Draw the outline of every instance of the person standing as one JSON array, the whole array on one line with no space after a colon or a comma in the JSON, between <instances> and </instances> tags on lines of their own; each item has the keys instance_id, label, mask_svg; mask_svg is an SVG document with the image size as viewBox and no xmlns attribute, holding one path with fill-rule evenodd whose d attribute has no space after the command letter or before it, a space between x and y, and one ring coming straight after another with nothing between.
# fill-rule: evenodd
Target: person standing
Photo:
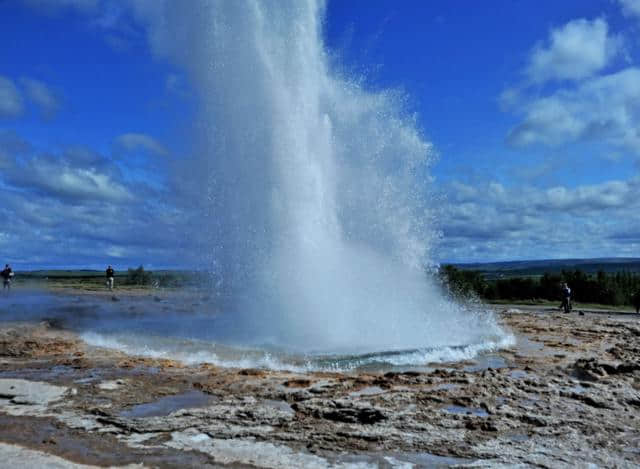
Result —
<instances>
[{"instance_id":1,"label":"person standing","mask_svg":"<svg viewBox=\"0 0 640 469\"><path fill-rule=\"evenodd\" d=\"M0 275L3 279L3 291L7 290L7 294L10 290L11 286L11 281L14 274L9 264L6 264L4 269L0 274Z\"/></svg>"},{"instance_id":2,"label":"person standing","mask_svg":"<svg viewBox=\"0 0 640 469\"><path fill-rule=\"evenodd\" d=\"M114 284L114 277L115 273L114 270L110 264L106 270L107 286L109 290L113 290Z\"/></svg>"},{"instance_id":3,"label":"person standing","mask_svg":"<svg viewBox=\"0 0 640 469\"><path fill-rule=\"evenodd\" d=\"M640 313L640 290L639 290L633 295L632 296L632 303L636 311L636 313Z\"/></svg>"},{"instance_id":4,"label":"person standing","mask_svg":"<svg viewBox=\"0 0 640 469\"><path fill-rule=\"evenodd\" d=\"M571 290L568 285L567 283L563 283L562 286L562 302L561 307L564 311L565 313L569 313L571 310Z\"/></svg>"}]
</instances>

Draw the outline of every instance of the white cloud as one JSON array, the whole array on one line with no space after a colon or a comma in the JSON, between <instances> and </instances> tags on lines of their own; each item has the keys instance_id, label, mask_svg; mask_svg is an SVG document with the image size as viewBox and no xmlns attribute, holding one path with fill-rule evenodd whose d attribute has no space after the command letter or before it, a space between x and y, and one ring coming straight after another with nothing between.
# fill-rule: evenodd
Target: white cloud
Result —
<instances>
[{"instance_id":1,"label":"white cloud","mask_svg":"<svg viewBox=\"0 0 640 469\"><path fill-rule=\"evenodd\" d=\"M515 191L504 199L513 205L520 198L540 213L547 213L557 211L561 211L574 216L590 216L599 212L612 209L626 209L640 206L640 200L636 200L635 196L640 190L640 179L634 178L625 181L617 180L609 180L598 184L582 185L572 188L564 186L557 186L543 190L532 188Z\"/></svg>"},{"instance_id":2,"label":"white cloud","mask_svg":"<svg viewBox=\"0 0 640 469\"><path fill-rule=\"evenodd\" d=\"M27 95L40 109L42 117L48 119L52 118L56 115L60 108L60 102L50 87L41 81L29 78L21 78L21 83L24 87Z\"/></svg>"},{"instance_id":3,"label":"white cloud","mask_svg":"<svg viewBox=\"0 0 640 469\"><path fill-rule=\"evenodd\" d=\"M7 188L23 192L44 195L76 204L81 204L91 200L100 200L111 203L121 203L133 200L134 196L128 187L122 172L112 161L84 147L78 146L69 147L57 154L37 153L29 142L23 140L13 132L0 132L0 154L3 160L3 170L0 174L0 184Z\"/></svg>"},{"instance_id":4,"label":"white cloud","mask_svg":"<svg viewBox=\"0 0 640 469\"><path fill-rule=\"evenodd\" d=\"M541 83L551 80L577 80L586 78L606 67L621 49L622 41L620 37L612 37L608 35L608 23L604 20L600 18L591 21L584 19L578 19L571 21L562 27L551 31L547 45L537 44L532 53L525 73L533 83Z\"/></svg>"},{"instance_id":5,"label":"white cloud","mask_svg":"<svg viewBox=\"0 0 640 469\"><path fill-rule=\"evenodd\" d=\"M103 173L93 168L74 167L66 163L47 158L34 158L24 165L15 166L7 178L10 183L23 189L34 190L54 196L75 200L79 202L90 199L95 199L118 203L130 201L133 197L129 190L122 184L113 180L109 174Z\"/></svg>"},{"instance_id":6,"label":"white cloud","mask_svg":"<svg viewBox=\"0 0 640 469\"><path fill-rule=\"evenodd\" d=\"M537 207L542 210L570 210L578 212L595 211L613 208L623 208L633 203L632 199L640 188L637 181L618 181L614 180L595 185L588 185L580 186L571 190L561 186L548 189L537 197Z\"/></svg>"},{"instance_id":7,"label":"white cloud","mask_svg":"<svg viewBox=\"0 0 640 469\"><path fill-rule=\"evenodd\" d=\"M151 262L158 265L176 266L176 258L185 263L194 262L197 251L193 249L187 240L176 241L182 234L181 227L188 223L186 212L182 212L180 217L173 216L175 211L168 207L163 210L151 209L143 203L131 203L115 205L105 200L86 200L82 203L71 203L63 199L52 198L36 192L20 190L3 190L3 202L0 206L0 220L10 220L10 229L2 235L0 229L0 242L12 247L15 257L11 262L31 268L35 266L77 266L85 268L103 263L113 263L121 269Z\"/></svg>"},{"instance_id":8,"label":"white cloud","mask_svg":"<svg viewBox=\"0 0 640 469\"><path fill-rule=\"evenodd\" d=\"M0 76L0 118L5 117L11 118L12 117L18 117L22 115L24 110L22 96L13 81L6 77Z\"/></svg>"},{"instance_id":9,"label":"white cloud","mask_svg":"<svg viewBox=\"0 0 640 469\"><path fill-rule=\"evenodd\" d=\"M636 16L640 17L640 0L618 0L622 7L624 13L629 16Z\"/></svg>"},{"instance_id":10,"label":"white cloud","mask_svg":"<svg viewBox=\"0 0 640 469\"><path fill-rule=\"evenodd\" d=\"M572 89L561 89L546 97L531 100L523 105L524 120L509 133L508 139L511 144L526 145L534 143L556 144L584 140L598 140L640 152L640 68L631 67L613 74L589 79Z\"/></svg>"},{"instance_id":11,"label":"white cloud","mask_svg":"<svg viewBox=\"0 0 640 469\"><path fill-rule=\"evenodd\" d=\"M0 206L0 220L8 220L10 229L3 232L0 227L0 244L11 246L15 256L11 261L26 267L43 266L87 266L108 262L115 263L123 268L150 263L168 266L201 265L203 261L194 245L201 243L206 235L202 230L191 229L193 236L185 239L184 234L186 227L200 226L201 220L190 206L185 206L174 192L159 184L154 188L144 179L138 179L130 167L128 157L116 165L111 159L83 146L71 146L53 154L37 153L31 143L23 140L15 132L0 131L0 186L2 190L2 202Z\"/></svg>"},{"instance_id":12,"label":"white cloud","mask_svg":"<svg viewBox=\"0 0 640 469\"><path fill-rule=\"evenodd\" d=\"M640 177L627 180L611 180L601 183L574 187L558 186L549 188L525 187L506 187L499 183L488 181L473 186L455 181L448 186L449 195L441 213L444 235L440 253L441 258L475 260L515 258L600 257L605 253L614 252L618 255L633 255L634 244L640 239L640 225L632 223L640 209Z\"/></svg>"},{"instance_id":13,"label":"white cloud","mask_svg":"<svg viewBox=\"0 0 640 469\"><path fill-rule=\"evenodd\" d=\"M137 133L127 133L117 137L115 141L118 146L128 151L132 151L141 149L161 155L169 154L166 148L149 135Z\"/></svg>"},{"instance_id":14,"label":"white cloud","mask_svg":"<svg viewBox=\"0 0 640 469\"><path fill-rule=\"evenodd\" d=\"M468 200L476 198L479 194L478 195L478 190L474 187L454 180L451 184L452 189L461 199Z\"/></svg>"}]
</instances>

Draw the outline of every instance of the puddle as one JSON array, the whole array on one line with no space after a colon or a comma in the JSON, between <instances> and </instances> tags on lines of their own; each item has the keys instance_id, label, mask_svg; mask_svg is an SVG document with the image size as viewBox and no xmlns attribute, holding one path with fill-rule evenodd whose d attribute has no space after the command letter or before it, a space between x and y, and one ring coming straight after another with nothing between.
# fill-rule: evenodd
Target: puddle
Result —
<instances>
[{"instance_id":1,"label":"puddle","mask_svg":"<svg viewBox=\"0 0 640 469\"><path fill-rule=\"evenodd\" d=\"M519 403L520 405L526 407L533 407L536 405L537 401L536 399L523 399L519 401Z\"/></svg>"},{"instance_id":2,"label":"puddle","mask_svg":"<svg viewBox=\"0 0 640 469\"><path fill-rule=\"evenodd\" d=\"M508 440L514 442L524 442L529 440L528 436L524 434L513 434L507 436Z\"/></svg>"},{"instance_id":3,"label":"puddle","mask_svg":"<svg viewBox=\"0 0 640 469\"><path fill-rule=\"evenodd\" d=\"M72 367L64 365L57 365L50 368L25 368L14 370L1 371L0 376L3 378L18 378L36 381L53 381L65 377L79 374L79 372Z\"/></svg>"},{"instance_id":4,"label":"puddle","mask_svg":"<svg viewBox=\"0 0 640 469\"><path fill-rule=\"evenodd\" d=\"M349 393L349 396L352 397L368 396L380 394L386 392L385 390L378 386L371 386L360 389L360 390Z\"/></svg>"},{"instance_id":5,"label":"puddle","mask_svg":"<svg viewBox=\"0 0 640 469\"><path fill-rule=\"evenodd\" d=\"M119 389L127 383L124 380L120 379L116 380L104 381L98 384L98 388L102 390L117 390Z\"/></svg>"},{"instance_id":6,"label":"puddle","mask_svg":"<svg viewBox=\"0 0 640 469\"><path fill-rule=\"evenodd\" d=\"M563 390L570 392L581 394L587 391L587 388L586 388L581 385L578 384L570 387L565 387Z\"/></svg>"},{"instance_id":7,"label":"puddle","mask_svg":"<svg viewBox=\"0 0 640 469\"><path fill-rule=\"evenodd\" d=\"M451 383L442 383L444 384L439 384L429 389L433 391L444 390L454 390L460 388L460 385Z\"/></svg>"},{"instance_id":8,"label":"puddle","mask_svg":"<svg viewBox=\"0 0 640 469\"><path fill-rule=\"evenodd\" d=\"M462 369L467 372L473 372L485 370L489 368L496 369L503 368L507 367L507 363L505 359L498 355L493 355L489 354L487 355L482 355L476 358L473 365L466 366Z\"/></svg>"},{"instance_id":9,"label":"puddle","mask_svg":"<svg viewBox=\"0 0 640 469\"><path fill-rule=\"evenodd\" d=\"M544 348L544 344L530 339L523 335L518 335L516 341L517 345L516 347L521 350L527 352L531 352L540 351Z\"/></svg>"},{"instance_id":10,"label":"puddle","mask_svg":"<svg viewBox=\"0 0 640 469\"><path fill-rule=\"evenodd\" d=\"M204 407L216 401L215 397L197 390L193 390L184 393L161 398L153 402L137 405L123 411L119 415L120 417L131 418L153 417L166 416L180 409L191 408Z\"/></svg>"},{"instance_id":11,"label":"puddle","mask_svg":"<svg viewBox=\"0 0 640 469\"><path fill-rule=\"evenodd\" d=\"M74 380L74 383L81 384L91 384L102 379L101 375L97 373L93 372L92 371L89 375L83 378L79 378Z\"/></svg>"},{"instance_id":12,"label":"puddle","mask_svg":"<svg viewBox=\"0 0 640 469\"><path fill-rule=\"evenodd\" d=\"M364 468L364 467L387 468L412 468L416 467L425 468L447 468L463 464L471 464L477 462L477 460L437 455L428 453L394 453L384 456L371 453L362 453L357 455L347 455L339 457L334 460L337 464L344 464L350 467Z\"/></svg>"},{"instance_id":13,"label":"puddle","mask_svg":"<svg viewBox=\"0 0 640 469\"><path fill-rule=\"evenodd\" d=\"M469 415L473 415L481 417L488 417L489 415L485 409L479 408L471 408L469 407L452 405L445 408L446 411L450 413L457 414Z\"/></svg>"},{"instance_id":14,"label":"puddle","mask_svg":"<svg viewBox=\"0 0 640 469\"><path fill-rule=\"evenodd\" d=\"M419 467L441 468L464 464L470 464L474 462L474 460L454 457L440 456L427 453L421 453L417 454L410 454L398 455L398 458L415 464Z\"/></svg>"},{"instance_id":15,"label":"puddle","mask_svg":"<svg viewBox=\"0 0 640 469\"><path fill-rule=\"evenodd\" d=\"M509 377L516 379L521 379L529 377L529 374L523 370L515 369L516 370L512 370L509 374Z\"/></svg>"}]
</instances>

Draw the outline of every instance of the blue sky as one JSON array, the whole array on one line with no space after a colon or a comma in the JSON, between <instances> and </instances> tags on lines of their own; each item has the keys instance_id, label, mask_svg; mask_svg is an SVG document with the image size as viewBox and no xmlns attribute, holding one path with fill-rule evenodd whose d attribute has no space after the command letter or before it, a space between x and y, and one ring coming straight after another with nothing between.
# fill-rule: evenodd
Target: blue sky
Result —
<instances>
[{"instance_id":1,"label":"blue sky","mask_svg":"<svg viewBox=\"0 0 640 469\"><path fill-rule=\"evenodd\" d=\"M405 1L329 0L325 15L324 38L336 69L363 82L369 90L397 89L406 94L406 108L415 115L423 135L433 144L439 158L431 169L438 198L439 230L444 234L434 253L438 260L455 262L577 257L640 257L640 66L640 0L441 2ZM129 265L188 266L197 261L197 243L185 228L194 224L172 185L182 158L192 150L190 129L195 123L199 103L186 71L153 53L147 27L139 21L129 2L94 0L19 0L0 2L0 183L4 201L0 208L0 257L20 267Z\"/></svg>"}]
</instances>

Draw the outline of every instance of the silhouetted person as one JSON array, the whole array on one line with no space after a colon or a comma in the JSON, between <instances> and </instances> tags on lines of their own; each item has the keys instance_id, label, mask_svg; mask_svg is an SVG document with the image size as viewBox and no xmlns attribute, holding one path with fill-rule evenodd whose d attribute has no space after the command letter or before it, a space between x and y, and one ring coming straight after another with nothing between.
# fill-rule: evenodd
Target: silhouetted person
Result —
<instances>
[{"instance_id":1,"label":"silhouetted person","mask_svg":"<svg viewBox=\"0 0 640 469\"><path fill-rule=\"evenodd\" d=\"M640 290L638 290L632 297L632 304L634 307L636 311L636 313L640 313Z\"/></svg>"},{"instance_id":2,"label":"silhouetted person","mask_svg":"<svg viewBox=\"0 0 640 469\"><path fill-rule=\"evenodd\" d=\"M10 290L11 286L11 281L14 274L9 264L6 264L4 269L0 274L3 280L3 291L7 290L7 294Z\"/></svg>"},{"instance_id":3,"label":"silhouetted person","mask_svg":"<svg viewBox=\"0 0 640 469\"><path fill-rule=\"evenodd\" d=\"M114 277L115 273L114 270L110 264L106 270L107 286L111 291L113 289L114 283Z\"/></svg>"},{"instance_id":4,"label":"silhouetted person","mask_svg":"<svg viewBox=\"0 0 640 469\"><path fill-rule=\"evenodd\" d=\"M562 286L562 300L561 309L562 309L567 313L571 311L571 290L567 284L568 283L563 283Z\"/></svg>"}]
</instances>

